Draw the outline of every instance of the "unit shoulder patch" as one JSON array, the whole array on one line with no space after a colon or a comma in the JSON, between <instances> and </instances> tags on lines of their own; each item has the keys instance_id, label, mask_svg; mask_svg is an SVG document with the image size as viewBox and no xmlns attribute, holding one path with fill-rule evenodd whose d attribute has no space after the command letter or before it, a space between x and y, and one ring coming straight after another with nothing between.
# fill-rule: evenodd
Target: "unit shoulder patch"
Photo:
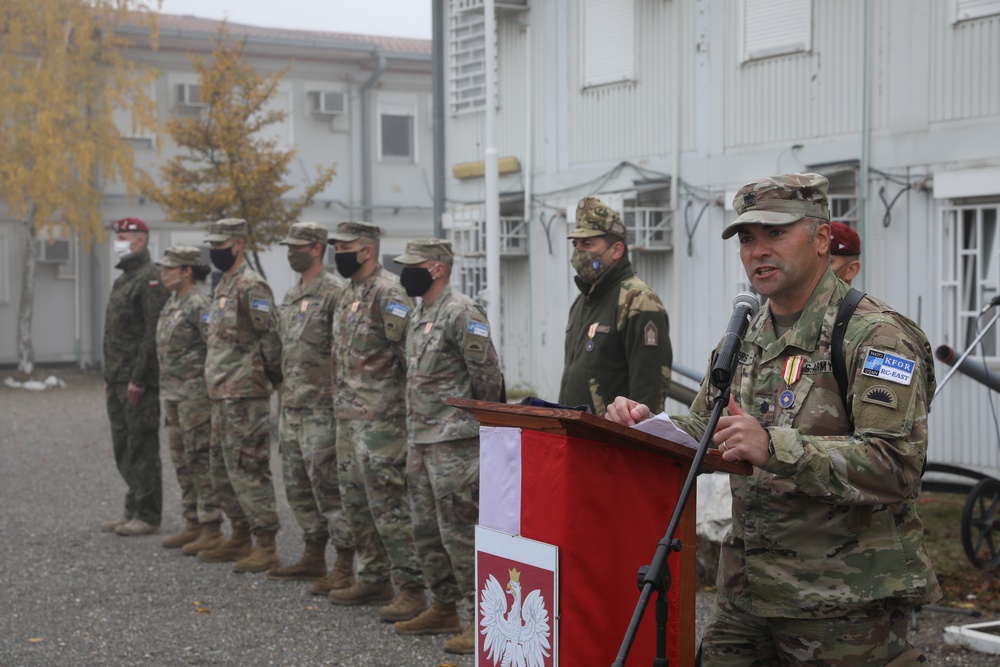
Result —
<instances>
[{"instance_id":1,"label":"unit shoulder patch","mask_svg":"<svg viewBox=\"0 0 1000 667\"><path fill-rule=\"evenodd\" d=\"M896 394L891 387L883 385L875 385L865 390L860 399L865 402L893 409L898 409L898 402Z\"/></svg>"}]
</instances>

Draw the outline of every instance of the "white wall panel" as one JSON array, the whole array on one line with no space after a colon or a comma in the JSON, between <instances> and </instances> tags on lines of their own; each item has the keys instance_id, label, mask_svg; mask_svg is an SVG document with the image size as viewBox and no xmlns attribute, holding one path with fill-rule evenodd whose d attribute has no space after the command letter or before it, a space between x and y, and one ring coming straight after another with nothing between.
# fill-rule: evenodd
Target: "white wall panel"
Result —
<instances>
[{"instance_id":1,"label":"white wall panel","mask_svg":"<svg viewBox=\"0 0 1000 667\"><path fill-rule=\"evenodd\" d=\"M932 117L933 121L948 121L989 116L1000 114L1000 26L1000 16L996 15L952 24L949 19L951 11L950 3L934 3L936 34L932 46L936 52L933 59Z\"/></svg>"}]
</instances>

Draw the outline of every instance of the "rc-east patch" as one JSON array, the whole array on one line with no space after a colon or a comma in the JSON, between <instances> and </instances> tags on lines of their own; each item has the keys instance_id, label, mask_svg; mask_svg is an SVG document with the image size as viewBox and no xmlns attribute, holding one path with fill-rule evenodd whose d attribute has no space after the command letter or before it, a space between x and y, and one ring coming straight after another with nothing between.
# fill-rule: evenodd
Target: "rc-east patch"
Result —
<instances>
[{"instance_id":1,"label":"rc-east patch","mask_svg":"<svg viewBox=\"0 0 1000 667\"><path fill-rule=\"evenodd\" d=\"M405 324L409 311L409 307L404 304L397 301L390 301L387 306L384 317L384 329L387 339L395 342L401 340L405 329Z\"/></svg>"},{"instance_id":2,"label":"rc-east patch","mask_svg":"<svg viewBox=\"0 0 1000 667\"><path fill-rule=\"evenodd\" d=\"M854 395L859 399L854 406L855 423L866 425L864 430L896 435L904 435L912 425L909 421L914 391L913 379L917 369L916 362L906 357L884 350L868 349Z\"/></svg>"},{"instance_id":3,"label":"rc-east patch","mask_svg":"<svg viewBox=\"0 0 1000 667\"><path fill-rule=\"evenodd\" d=\"M254 329L258 331L267 331L269 327L271 307L271 300L260 297L252 297L250 305L250 316Z\"/></svg>"},{"instance_id":4,"label":"rc-east patch","mask_svg":"<svg viewBox=\"0 0 1000 667\"><path fill-rule=\"evenodd\" d=\"M467 325L463 339L464 352L466 359L476 362L484 362L487 357L489 334L489 326L487 323L475 320L470 320Z\"/></svg>"}]
</instances>

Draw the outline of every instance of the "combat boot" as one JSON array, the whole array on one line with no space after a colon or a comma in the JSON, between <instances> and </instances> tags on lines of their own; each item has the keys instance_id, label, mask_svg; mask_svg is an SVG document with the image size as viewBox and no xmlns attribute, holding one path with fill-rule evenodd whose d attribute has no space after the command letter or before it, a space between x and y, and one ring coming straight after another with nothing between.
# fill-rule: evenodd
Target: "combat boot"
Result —
<instances>
[{"instance_id":1,"label":"combat boot","mask_svg":"<svg viewBox=\"0 0 1000 667\"><path fill-rule=\"evenodd\" d=\"M119 519L107 521L102 523L100 527L101 532L109 533L114 532L119 527L127 523L130 519L124 517Z\"/></svg>"},{"instance_id":2,"label":"combat boot","mask_svg":"<svg viewBox=\"0 0 1000 667\"><path fill-rule=\"evenodd\" d=\"M472 620L461 634L451 638L444 643L444 652L454 654L467 655L471 655L475 653L477 640L475 620Z\"/></svg>"},{"instance_id":3,"label":"combat boot","mask_svg":"<svg viewBox=\"0 0 1000 667\"><path fill-rule=\"evenodd\" d=\"M393 587L390 581L386 581L375 583L358 580L348 588L331 590L328 597L333 604L348 606L371 604L384 604L390 602L393 598Z\"/></svg>"},{"instance_id":4,"label":"combat boot","mask_svg":"<svg viewBox=\"0 0 1000 667\"><path fill-rule=\"evenodd\" d=\"M180 548L187 544L196 540L201 535L201 524L196 520L187 520L186 525L178 532L161 539L161 545L165 548Z\"/></svg>"},{"instance_id":5,"label":"combat boot","mask_svg":"<svg viewBox=\"0 0 1000 667\"><path fill-rule=\"evenodd\" d=\"M284 568L277 568L269 570L267 575L270 580L315 580L323 578L327 573L325 556L326 542L317 542L307 541L302 555L298 561Z\"/></svg>"},{"instance_id":6,"label":"combat boot","mask_svg":"<svg viewBox=\"0 0 1000 667\"><path fill-rule=\"evenodd\" d=\"M215 548L198 552L198 559L204 562L229 562L236 561L249 555L253 547L249 527L245 526L233 526L230 539Z\"/></svg>"},{"instance_id":7,"label":"combat boot","mask_svg":"<svg viewBox=\"0 0 1000 667\"><path fill-rule=\"evenodd\" d=\"M396 634L409 635L454 634L463 631L455 602L443 602L439 600L435 600L432 606L419 615L412 619L395 623L393 627Z\"/></svg>"},{"instance_id":8,"label":"combat boot","mask_svg":"<svg viewBox=\"0 0 1000 667\"><path fill-rule=\"evenodd\" d=\"M337 548L335 564L328 575L310 585L309 592L314 595L327 596L333 590L346 589L354 583L354 572L353 568L354 550Z\"/></svg>"},{"instance_id":9,"label":"combat boot","mask_svg":"<svg viewBox=\"0 0 1000 667\"><path fill-rule=\"evenodd\" d=\"M115 533L120 536L132 536L147 535L156 533L160 530L158 525L153 525L139 519L133 519L119 526L115 529Z\"/></svg>"},{"instance_id":10,"label":"combat boot","mask_svg":"<svg viewBox=\"0 0 1000 667\"><path fill-rule=\"evenodd\" d=\"M256 546L248 556L234 563L233 572L261 572L280 567L280 561L276 549L275 541L276 531L261 531L256 534L257 540Z\"/></svg>"},{"instance_id":11,"label":"combat boot","mask_svg":"<svg viewBox=\"0 0 1000 667\"><path fill-rule=\"evenodd\" d=\"M382 620L388 622L406 621L412 619L427 609L427 604L424 586L403 586L393 600L387 605L380 608L379 615Z\"/></svg>"},{"instance_id":12,"label":"combat boot","mask_svg":"<svg viewBox=\"0 0 1000 667\"><path fill-rule=\"evenodd\" d=\"M200 551L204 551L216 549L225 542L225 538L221 530L221 521L212 522L201 524L201 532L198 538L182 547L182 553L186 556L197 556Z\"/></svg>"}]
</instances>

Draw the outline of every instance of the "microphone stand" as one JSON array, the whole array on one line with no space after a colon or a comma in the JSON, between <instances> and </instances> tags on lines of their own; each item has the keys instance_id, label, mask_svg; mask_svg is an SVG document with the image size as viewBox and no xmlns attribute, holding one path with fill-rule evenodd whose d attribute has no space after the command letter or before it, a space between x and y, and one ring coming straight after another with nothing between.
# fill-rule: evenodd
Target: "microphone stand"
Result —
<instances>
[{"instance_id":1,"label":"microphone stand","mask_svg":"<svg viewBox=\"0 0 1000 667\"><path fill-rule=\"evenodd\" d=\"M695 482L703 459L707 453L718 421L729 400L730 390L728 380L723 388L715 387L718 391L713 402L713 408L704 434L697 449L664 536L658 543L650 565L640 567L638 575L638 583L641 593L630 623L612 667L624 667L627 658L653 590L657 591L656 612L656 655L653 662L654 667L667 667L666 648L666 630L668 611L667 592L672 584L667 560L671 551L680 551L683 545L674 536ZM731 360L735 368L736 356ZM730 377L734 368L730 368Z\"/></svg>"}]
</instances>

